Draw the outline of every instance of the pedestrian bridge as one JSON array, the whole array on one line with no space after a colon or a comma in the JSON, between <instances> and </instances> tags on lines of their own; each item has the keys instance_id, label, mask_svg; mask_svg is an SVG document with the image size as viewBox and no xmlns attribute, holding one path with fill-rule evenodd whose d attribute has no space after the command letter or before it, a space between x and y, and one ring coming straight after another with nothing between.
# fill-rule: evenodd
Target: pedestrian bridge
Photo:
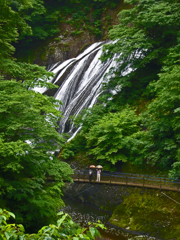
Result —
<instances>
[{"instance_id":1,"label":"pedestrian bridge","mask_svg":"<svg viewBox=\"0 0 180 240\"><path fill-rule=\"evenodd\" d=\"M74 174L72 176L74 182L85 183L90 182L88 183L95 184L107 184L118 185L127 186L138 187L156 189L174 191L180 192L180 182L179 180L175 180L165 177L159 177L146 175L134 174L122 173L118 172L114 173L108 173L102 172L101 175L101 180L100 182L96 182L96 174L93 175L92 181L89 180L89 175L88 170L86 171L78 170L74 170Z\"/></svg>"}]
</instances>

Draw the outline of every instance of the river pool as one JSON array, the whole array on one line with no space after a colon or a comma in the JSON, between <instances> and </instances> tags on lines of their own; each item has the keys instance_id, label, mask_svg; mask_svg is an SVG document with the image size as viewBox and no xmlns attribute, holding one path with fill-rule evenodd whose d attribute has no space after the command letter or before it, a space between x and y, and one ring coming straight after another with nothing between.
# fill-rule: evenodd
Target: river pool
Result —
<instances>
[{"instance_id":1,"label":"river pool","mask_svg":"<svg viewBox=\"0 0 180 240\"><path fill-rule=\"evenodd\" d=\"M73 221L77 223L81 226L83 227L87 227L88 226L88 222L97 222L99 219L107 228L107 230L100 230L101 236L102 236L101 240L124 240L128 239L129 236L130 238L130 234L123 232L123 236L122 234L122 230L117 229L112 226L111 227L108 223L108 219L109 219L111 215L105 212L95 208L89 205L79 202L77 202L70 198L68 199L63 198L64 203L65 201L66 206L62 209L61 210L66 213L67 213L71 216Z\"/></svg>"}]
</instances>

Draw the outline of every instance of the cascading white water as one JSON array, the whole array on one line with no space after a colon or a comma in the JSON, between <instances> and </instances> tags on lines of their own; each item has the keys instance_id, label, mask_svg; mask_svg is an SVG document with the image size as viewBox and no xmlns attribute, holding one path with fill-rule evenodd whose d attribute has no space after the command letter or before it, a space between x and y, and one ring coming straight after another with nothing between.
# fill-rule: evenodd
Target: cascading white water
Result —
<instances>
[{"instance_id":1,"label":"cascading white water","mask_svg":"<svg viewBox=\"0 0 180 240\"><path fill-rule=\"evenodd\" d=\"M52 83L59 85L59 88L54 91L51 95L54 95L55 99L59 100L64 104L59 106L59 110L63 112L63 117L59 124L59 132L61 133L65 132L70 134L73 137L77 132L81 128L77 129L70 123L69 118L71 116L76 116L81 113L83 109L92 107L97 101L97 99L100 94L101 84L102 84L104 75L108 72L111 67L114 67L115 63L116 62L112 59L103 64L99 59L102 53L103 42L93 44L77 57L63 62L64 63L57 63L48 70L55 73L55 77L51 79ZM48 94L48 91L45 87L39 90L41 93Z\"/></svg>"}]
</instances>

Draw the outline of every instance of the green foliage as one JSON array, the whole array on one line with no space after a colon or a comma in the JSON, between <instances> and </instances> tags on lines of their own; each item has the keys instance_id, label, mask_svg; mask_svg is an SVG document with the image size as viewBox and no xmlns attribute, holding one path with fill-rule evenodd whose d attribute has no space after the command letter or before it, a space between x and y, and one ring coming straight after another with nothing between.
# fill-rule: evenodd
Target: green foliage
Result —
<instances>
[{"instance_id":1,"label":"green foliage","mask_svg":"<svg viewBox=\"0 0 180 240\"><path fill-rule=\"evenodd\" d=\"M62 151L60 155L63 159L68 159L72 156L75 156L75 154L81 153L86 151L86 141L84 136L82 135L84 134L78 133L71 141L67 142L65 146L64 146Z\"/></svg>"},{"instance_id":2,"label":"green foliage","mask_svg":"<svg viewBox=\"0 0 180 240\"><path fill-rule=\"evenodd\" d=\"M92 108L86 109L82 111L82 114L78 116L75 120L75 123L78 127L78 125L82 125L82 130L84 133L88 132L91 127L93 127L94 123L98 121L100 117L102 117L106 112L107 114L107 109L101 104L97 104Z\"/></svg>"},{"instance_id":3,"label":"green foliage","mask_svg":"<svg viewBox=\"0 0 180 240\"><path fill-rule=\"evenodd\" d=\"M73 172L66 163L60 162L54 156L53 152L59 149L65 141L63 137L58 134L55 129L57 126L56 122L61 115L54 107L59 103L52 99L30 90L26 90L20 82L2 80L0 83L0 99L1 103L0 126L0 154L1 158L0 165L0 173L1 177L0 186L0 194L3 199L3 205L15 209L14 211L19 219L26 214L26 218L23 220L25 225L33 223L35 219L39 219L39 224L41 221L45 223L54 217L56 213L57 208L64 203L61 200L63 181L66 180L70 181L70 176ZM47 184L47 180L50 176L55 182ZM34 209L34 212L29 212L29 209Z\"/></svg>"},{"instance_id":4,"label":"green foliage","mask_svg":"<svg viewBox=\"0 0 180 240\"><path fill-rule=\"evenodd\" d=\"M83 31L72 31L71 34L72 36L77 35L79 35L83 33Z\"/></svg>"},{"instance_id":5,"label":"green foliage","mask_svg":"<svg viewBox=\"0 0 180 240\"><path fill-rule=\"evenodd\" d=\"M169 49L169 53L164 63L162 72L158 75L159 79L149 84L149 90L156 92L156 97L148 104L146 108L141 115L143 123L142 127L147 130L142 132L136 136L136 147L134 144L134 148L139 155L135 161L143 162L145 158L147 163L153 166L157 166L162 169L166 170L171 168L169 176L173 178L178 178L180 173L179 170L179 109L178 111L180 103L179 98L179 82L180 78L179 71L179 55L178 51L179 47L179 43L176 46Z\"/></svg>"},{"instance_id":6,"label":"green foliage","mask_svg":"<svg viewBox=\"0 0 180 240\"><path fill-rule=\"evenodd\" d=\"M19 34L18 30L25 34L29 34L31 33L31 29L30 28L25 21L18 12L14 11L11 7L11 1L0 0L0 5L0 66L4 65L7 61L6 57L7 58L10 58L11 54L15 51L15 49L12 45L12 41L13 42L17 41ZM30 6L30 3L25 1L26 2L20 1L16 1L17 4L20 4L26 7ZM0 75L1 73L1 68L0 70ZM8 64L10 61L9 59Z\"/></svg>"},{"instance_id":7,"label":"green foliage","mask_svg":"<svg viewBox=\"0 0 180 240\"><path fill-rule=\"evenodd\" d=\"M179 73L180 69L179 65L173 65L169 70L159 74L159 81L152 83L153 88L157 91L157 97L150 103L147 110L144 114L144 126L149 129L145 137L147 141L146 150L146 155L147 159L152 165L156 164L156 163L166 167L168 166L170 169L171 163L177 169L178 163L173 162L180 162L179 153L179 129L180 125L179 124L179 108L180 104L179 95L180 74Z\"/></svg>"},{"instance_id":8,"label":"green foliage","mask_svg":"<svg viewBox=\"0 0 180 240\"><path fill-rule=\"evenodd\" d=\"M88 153L91 154L103 164L107 165L109 161L114 165L118 161L126 162L128 158L129 154L129 142L131 137L134 133L138 131L138 127L137 124L139 120L134 111L127 107L127 108L117 113L110 113L97 121L87 134L85 135L87 142Z\"/></svg>"},{"instance_id":9,"label":"green foliage","mask_svg":"<svg viewBox=\"0 0 180 240\"><path fill-rule=\"evenodd\" d=\"M116 43L108 45L104 47L105 52L102 60L106 60L111 57L116 53L120 53L116 67L113 71L115 75L113 78L111 72L111 80L106 82L105 89L115 89L116 85L121 86L122 93L124 98L127 97L125 93L134 92L132 86L139 89L143 84L143 89L145 89L149 82L157 78L154 74L159 72L162 65L162 62L167 55L168 49L176 44L179 28L178 19L180 18L179 9L179 3L170 3L167 1L143 1L128 1L132 4L136 4L134 7L128 10L124 10L120 12L120 24L114 27L114 29L110 30L110 36L112 40L117 39ZM132 68L132 72L124 76L124 74L128 68ZM145 82L143 75L148 75L145 73L150 73Z\"/></svg>"},{"instance_id":10,"label":"green foliage","mask_svg":"<svg viewBox=\"0 0 180 240\"><path fill-rule=\"evenodd\" d=\"M33 0L31 1L31 5L28 9L26 8L22 8L21 6L21 11L23 15L23 17L26 21L31 27L32 31L32 35L30 38L26 38L26 41L34 39L45 39L50 36L54 36L55 34L59 32L58 25L58 23L62 20L61 13L59 10L53 8L53 10L49 5L49 8L45 8L47 7L46 3L42 0ZM24 39L26 35L27 34L21 34L20 39Z\"/></svg>"},{"instance_id":11,"label":"green foliage","mask_svg":"<svg viewBox=\"0 0 180 240\"><path fill-rule=\"evenodd\" d=\"M111 223L123 228L127 228L131 231L136 231L145 232L155 237L162 239L179 239L180 233L179 221L180 213L178 204L172 200L180 201L179 194L174 192L166 192L166 196L158 191L153 191L149 192L136 189L136 193L134 192L124 197L123 201L120 205L116 207L110 220ZM167 196L173 198L169 199Z\"/></svg>"},{"instance_id":12,"label":"green foliage","mask_svg":"<svg viewBox=\"0 0 180 240\"><path fill-rule=\"evenodd\" d=\"M60 161L55 157L54 152L59 150L63 145L66 140L56 132L57 122L61 117L61 113L56 110L60 103L53 98L45 96L32 90L35 87L55 87L48 82L52 74L47 72L44 67L20 62L11 57L14 50L13 43L17 38L19 31L29 31L29 27L24 20L21 10L31 7L31 1L14 1L11 5L11 1L6 1L2 0L0 3L1 7L0 24L1 22L0 33L1 40L0 49L0 100L1 104L0 115L0 199L0 204L8 209L13 209L17 216L17 220L22 223L30 230L35 229L43 225L56 220L57 209L64 204L61 198L64 181L71 181L70 176L73 172L68 164Z\"/></svg>"},{"instance_id":13,"label":"green foliage","mask_svg":"<svg viewBox=\"0 0 180 240\"><path fill-rule=\"evenodd\" d=\"M21 9L26 9L31 7L31 2L21 1L16 1L11 4L11 1L6 1L2 0L0 3L0 25L1 23L0 32L0 42L1 40L0 49L0 76L3 75L7 77L5 78L11 79L15 79L23 82L24 86L28 89L36 86L43 87L41 86L50 87L55 87L47 81L54 75L46 71L44 67L40 67L36 65L32 65L27 63L21 62L17 62L12 56L15 50L14 45L13 47L13 42L17 41L19 37L19 32L29 34L31 33L31 28L27 24L21 14ZM13 9L19 9L19 12L18 12ZM15 8L13 4L17 5Z\"/></svg>"},{"instance_id":14,"label":"green foliage","mask_svg":"<svg viewBox=\"0 0 180 240\"><path fill-rule=\"evenodd\" d=\"M52 240L61 239L65 240L66 239L77 240L84 239L91 240L96 239L94 238L98 236L101 237L101 236L97 229L98 228L105 229L104 225L99 222L95 223L89 223L89 227L85 228L82 228L78 225L72 221L71 217L67 214L63 214L63 212L60 212L57 214L59 219L58 219L56 224L49 224L49 226L45 226L41 228L38 232L39 233L29 234L25 233L25 230L22 224L11 224L7 223L10 217L16 218L14 214L5 210L0 209L0 239L4 240L7 239L36 240L43 240L47 239Z\"/></svg>"},{"instance_id":15,"label":"green foliage","mask_svg":"<svg viewBox=\"0 0 180 240\"><path fill-rule=\"evenodd\" d=\"M68 159L78 154L84 153L88 150L86 148L87 142L85 136L94 125L94 122L97 122L99 119L101 115L102 117L106 109L101 105L95 105L94 107L90 109L86 109L81 112L83 113L79 115L74 121L75 125L77 126L81 125L82 129L80 133L79 133L70 141L64 146L62 151L60 155L63 159Z\"/></svg>"},{"instance_id":16,"label":"green foliage","mask_svg":"<svg viewBox=\"0 0 180 240\"><path fill-rule=\"evenodd\" d=\"M102 60L106 61L118 53L116 68L110 70L104 85L105 94L101 97L101 101L106 104L107 111L118 112L126 108L127 103L131 106L138 106L138 110L141 114L142 123L141 130L133 134L129 143L131 147L124 152L129 152L129 160L134 163L139 164L143 164L147 163L165 170L174 166L173 174L178 175L179 169L178 165L179 159L178 149L179 147L179 118L178 114L179 104L179 92L178 88L179 74L179 37L180 3L177 1L166 1L162 0L158 1L153 0L149 1L143 0L126 1L132 5L132 8L120 12L120 23L110 31L110 36L112 40L116 40L113 44L105 45ZM97 142L93 141L91 152L102 152L96 149ZM101 139L106 139L106 133L104 129L101 134ZM125 140L123 138L123 145L128 146ZM94 135L98 132L99 128L95 130ZM113 89L118 93L113 95ZM120 91L116 91L120 86ZM92 131L90 128L91 135L93 135ZM113 151L113 148L108 147ZM92 140L95 139L91 136Z\"/></svg>"},{"instance_id":17,"label":"green foliage","mask_svg":"<svg viewBox=\"0 0 180 240\"><path fill-rule=\"evenodd\" d=\"M58 35L58 33L65 36L65 32L61 30L63 28L62 23L67 23L73 28L72 35L79 35L83 30L88 30L90 34L94 34L97 39L100 39L102 36L102 27L103 23L101 20L103 9L115 7L119 0L108 1L108 0L99 1L89 0L86 1L82 0L72 0L67 1L61 0L56 1L44 0L32 0L28 7L23 5L20 8L21 16L28 24L31 28L31 33L20 32L20 36L19 41L16 45L16 56L21 56L25 53L30 54L32 48L37 48L37 44L49 41L49 39ZM13 7L15 12L18 10L17 7ZM72 34L68 31L68 35ZM13 4L16 6L16 2Z\"/></svg>"},{"instance_id":18,"label":"green foliage","mask_svg":"<svg viewBox=\"0 0 180 240\"><path fill-rule=\"evenodd\" d=\"M179 109L180 105L179 96L179 81L180 77L179 72L180 47L179 42L180 30L179 26L180 16L180 5L179 1L151 0L129 0L129 9L122 10L119 15L119 24L110 30L110 37L115 42L104 46L104 53L102 57L102 61L106 61L111 58L116 54L117 60L116 67L112 68L104 79L103 94L99 99L102 105L99 104L86 112L79 122L82 124L82 133L86 139L87 143L86 147L89 154L101 161L102 165L109 166L108 162L115 163L120 160L125 161L127 160L133 164L144 167L148 164L159 169L159 171L165 171L170 170L170 176L174 178L178 178L180 173L179 156ZM127 126L122 124L128 117L131 120ZM122 134L123 130L128 133L132 126L133 131L126 135ZM141 127L137 127L139 116L141 120ZM131 115L130 109L137 109L135 113ZM97 15L100 13L97 7Z\"/></svg>"}]
</instances>

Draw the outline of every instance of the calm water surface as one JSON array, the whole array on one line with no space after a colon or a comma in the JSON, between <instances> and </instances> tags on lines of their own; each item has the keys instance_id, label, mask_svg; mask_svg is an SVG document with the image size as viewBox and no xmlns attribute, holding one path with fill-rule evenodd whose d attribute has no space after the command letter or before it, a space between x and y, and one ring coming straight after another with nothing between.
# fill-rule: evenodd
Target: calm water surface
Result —
<instances>
[{"instance_id":1,"label":"calm water surface","mask_svg":"<svg viewBox=\"0 0 180 240\"><path fill-rule=\"evenodd\" d=\"M73 221L77 223L83 227L87 227L88 226L88 222L97 222L99 219L107 228L107 230L100 230L100 231L102 238L100 239L109 240L124 240L128 239L128 237L127 233L125 233L122 235L122 231L114 228L108 225L107 224L108 221L111 215L108 214L103 212L103 211L98 210L91 206L78 202L72 200L74 199L63 199L66 205L63 209L60 209L63 211L67 213L71 216ZM123 236L124 234L127 236Z\"/></svg>"}]
</instances>

